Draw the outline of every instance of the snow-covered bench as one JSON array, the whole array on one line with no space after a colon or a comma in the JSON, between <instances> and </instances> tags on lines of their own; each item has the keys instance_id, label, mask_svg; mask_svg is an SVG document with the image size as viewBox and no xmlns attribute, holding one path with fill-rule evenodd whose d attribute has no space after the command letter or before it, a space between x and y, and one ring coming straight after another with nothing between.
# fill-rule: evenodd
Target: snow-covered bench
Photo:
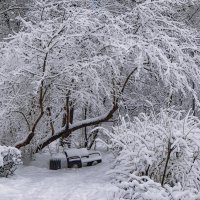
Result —
<instances>
[{"instance_id":1,"label":"snow-covered bench","mask_svg":"<svg viewBox=\"0 0 200 200\"><path fill-rule=\"evenodd\" d=\"M96 162L96 163L100 163L102 162L102 158L100 152L94 151L89 151L85 148L80 148L82 149L69 149L65 151L65 153L67 160L68 168L76 167L81 168L85 163L88 166L92 166L92 164Z\"/></svg>"}]
</instances>

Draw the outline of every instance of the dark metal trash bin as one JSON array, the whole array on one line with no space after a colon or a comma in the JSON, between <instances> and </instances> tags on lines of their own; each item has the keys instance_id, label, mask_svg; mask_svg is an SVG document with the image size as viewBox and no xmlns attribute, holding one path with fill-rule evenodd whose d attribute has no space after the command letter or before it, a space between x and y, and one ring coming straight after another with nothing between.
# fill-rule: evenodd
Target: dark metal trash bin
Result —
<instances>
[{"instance_id":1,"label":"dark metal trash bin","mask_svg":"<svg viewBox=\"0 0 200 200\"><path fill-rule=\"evenodd\" d=\"M61 169L61 159L50 159L49 165L49 169L54 170Z\"/></svg>"}]
</instances>

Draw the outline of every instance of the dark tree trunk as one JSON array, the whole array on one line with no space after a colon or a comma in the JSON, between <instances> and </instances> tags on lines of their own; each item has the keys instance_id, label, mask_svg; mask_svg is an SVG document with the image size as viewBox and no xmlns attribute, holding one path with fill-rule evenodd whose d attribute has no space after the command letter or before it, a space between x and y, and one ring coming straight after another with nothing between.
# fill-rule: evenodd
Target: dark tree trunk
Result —
<instances>
[{"instance_id":1,"label":"dark tree trunk","mask_svg":"<svg viewBox=\"0 0 200 200\"><path fill-rule=\"evenodd\" d=\"M87 148L88 144L87 130L87 129L86 125L83 129L85 130L83 130L84 132L84 147ZM84 111L84 120L88 119L87 118L87 108L85 108Z\"/></svg>"}]
</instances>

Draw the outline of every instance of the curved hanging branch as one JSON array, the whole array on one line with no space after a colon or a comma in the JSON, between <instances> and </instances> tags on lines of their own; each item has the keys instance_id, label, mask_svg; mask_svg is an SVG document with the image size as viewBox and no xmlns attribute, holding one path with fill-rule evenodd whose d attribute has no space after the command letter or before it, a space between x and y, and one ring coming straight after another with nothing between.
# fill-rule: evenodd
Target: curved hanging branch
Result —
<instances>
[{"instance_id":1,"label":"curved hanging branch","mask_svg":"<svg viewBox=\"0 0 200 200\"><path fill-rule=\"evenodd\" d=\"M27 124L28 128L29 132L31 128L30 129L30 125L28 121L28 120L23 112L19 111L11 111L14 112L21 114L25 120Z\"/></svg>"},{"instance_id":2,"label":"curved hanging branch","mask_svg":"<svg viewBox=\"0 0 200 200\"><path fill-rule=\"evenodd\" d=\"M126 86L127 86L127 84L131 77L137 70L138 68L137 67L133 69L127 77L125 81L121 90L121 94L123 94L124 91Z\"/></svg>"}]
</instances>

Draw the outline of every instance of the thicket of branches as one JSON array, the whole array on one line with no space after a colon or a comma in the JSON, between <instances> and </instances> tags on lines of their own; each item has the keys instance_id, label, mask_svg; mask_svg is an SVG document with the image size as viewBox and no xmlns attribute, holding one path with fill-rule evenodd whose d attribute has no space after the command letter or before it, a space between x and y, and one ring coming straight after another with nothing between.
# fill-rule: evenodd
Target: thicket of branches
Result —
<instances>
[{"instance_id":1,"label":"thicket of branches","mask_svg":"<svg viewBox=\"0 0 200 200\"><path fill-rule=\"evenodd\" d=\"M1 95L0 99L1 105L1 144L14 145L18 148L29 146L34 146L34 152L38 151L57 139L67 137L72 134L79 133L83 128L87 133L87 128L92 127L111 120L118 113L128 112L131 117L137 115L142 111L148 113L153 109L157 111L162 107L168 107L174 105L179 109L188 109L192 105L194 109L199 103L198 81L200 76L198 42L198 31L188 25L187 15L192 16L191 9L199 2L186 0L172 1L159 0L153 1L73 1L36 0L27 2L28 8L24 14L17 12L21 4L4 2L5 8L1 8L1 14L17 15L16 20L20 22L18 29L10 29L9 34L0 43L0 85ZM12 6L20 5L16 8Z\"/></svg>"},{"instance_id":2,"label":"thicket of branches","mask_svg":"<svg viewBox=\"0 0 200 200\"><path fill-rule=\"evenodd\" d=\"M142 114L131 122L122 118L120 126L114 127L112 132L105 132L110 138L111 142L109 146L115 154L116 158L115 166L113 172L115 181L122 190L121 195L122 199L150 199L154 200L159 199L199 199L200 179L199 167L200 161L200 122L198 118L191 115L173 110L163 110L158 114L153 113L149 116Z\"/></svg>"}]
</instances>

